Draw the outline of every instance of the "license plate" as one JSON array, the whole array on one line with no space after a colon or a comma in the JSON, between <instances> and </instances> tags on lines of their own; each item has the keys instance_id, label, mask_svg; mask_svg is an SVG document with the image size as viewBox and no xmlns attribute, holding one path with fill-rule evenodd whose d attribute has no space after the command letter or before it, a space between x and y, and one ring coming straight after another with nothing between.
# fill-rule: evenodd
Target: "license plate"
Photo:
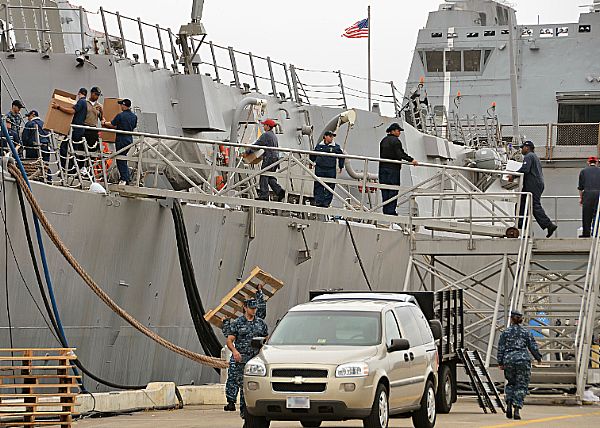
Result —
<instances>
[{"instance_id":1,"label":"license plate","mask_svg":"<svg viewBox=\"0 0 600 428\"><path fill-rule=\"evenodd\" d=\"M286 402L286 408L291 409L310 409L310 399L307 397L287 397Z\"/></svg>"}]
</instances>

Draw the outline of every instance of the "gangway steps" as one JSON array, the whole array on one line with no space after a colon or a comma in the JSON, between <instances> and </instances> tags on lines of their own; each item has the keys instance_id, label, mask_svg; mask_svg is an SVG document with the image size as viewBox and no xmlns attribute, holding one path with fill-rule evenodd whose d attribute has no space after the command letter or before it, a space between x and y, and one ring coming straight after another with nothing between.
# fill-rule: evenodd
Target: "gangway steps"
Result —
<instances>
[{"instance_id":1,"label":"gangway steps","mask_svg":"<svg viewBox=\"0 0 600 428\"><path fill-rule=\"evenodd\" d=\"M476 393L478 398L478 403L485 413L488 413L488 409L492 413L498 413L497 408L504 413L505 409L503 402L478 351L472 351L465 349L458 349L459 356L463 362L466 372L469 377L472 388Z\"/></svg>"}]
</instances>

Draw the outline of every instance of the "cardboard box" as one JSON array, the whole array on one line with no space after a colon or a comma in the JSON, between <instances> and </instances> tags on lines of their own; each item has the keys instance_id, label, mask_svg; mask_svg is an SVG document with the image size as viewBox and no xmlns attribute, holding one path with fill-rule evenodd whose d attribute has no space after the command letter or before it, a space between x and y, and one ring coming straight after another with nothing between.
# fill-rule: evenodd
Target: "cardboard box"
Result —
<instances>
[{"instance_id":1,"label":"cardboard box","mask_svg":"<svg viewBox=\"0 0 600 428\"><path fill-rule=\"evenodd\" d=\"M74 115L66 113L57 109L52 108L52 103L55 102L63 107L68 107L72 108L76 102L76 95L62 90L55 89L49 104L48 110L45 118L44 125L44 130L50 130L63 135L68 135L70 130L70 126Z\"/></svg>"},{"instance_id":2,"label":"cardboard box","mask_svg":"<svg viewBox=\"0 0 600 428\"><path fill-rule=\"evenodd\" d=\"M115 116L121 112L120 106L117 102L121 99L119 98L109 98L105 97L104 100L103 105L104 119L109 122L113 120ZM101 135L104 142L109 142L114 143L116 138L116 133L110 132L102 131Z\"/></svg>"},{"instance_id":3,"label":"cardboard box","mask_svg":"<svg viewBox=\"0 0 600 428\"><path fill-rule=\"evenodd\" d=\"M245 156L243 159L246 164L250 164L253 165L262 162L262 157L264 154L264 149L259 149Z\"/></svg>"}]
</instances>

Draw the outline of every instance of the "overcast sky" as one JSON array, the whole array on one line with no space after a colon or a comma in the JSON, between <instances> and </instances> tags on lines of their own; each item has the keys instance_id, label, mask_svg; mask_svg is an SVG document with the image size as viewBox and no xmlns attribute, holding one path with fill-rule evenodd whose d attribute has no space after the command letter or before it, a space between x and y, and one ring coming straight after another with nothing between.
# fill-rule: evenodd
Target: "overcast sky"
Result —
<instances>
[{"instance_id":1,"label":"overcast sky","mask_svg":"<svg viewBox=\"0 0 600 428\"><path fill-rule=\"evenodd\" d=\"M358 20L366 17L367 4L371 4L372 14L372 52L373 78L388 81L393 80L402 92L408 74L418 30L425 25L428 13L438 8L441 0L373 0L369 2L362 0L257 0L252 2L237 0L206 0L202 20L208 33L208 39L224 46L232 46L241 51L248 51L299 67L311 69L340 70L366 77L366 39L347 39L340 37L344 29ZM170 0L166 2L142 0L71 0L75 4L80 4L90 11L97 11L101 4L106 10L121 12L124 16L139 17L143 20L171 28L176 32L181 24L189 21L192 0ZM577 22L579 14L583 9L577 6L592 2L585 0L519 0L511 2L518 10L518 23L525 24L546 23ZM100 21L92 18L91 22L100 30Z\"/></svg>"}]
</instances>

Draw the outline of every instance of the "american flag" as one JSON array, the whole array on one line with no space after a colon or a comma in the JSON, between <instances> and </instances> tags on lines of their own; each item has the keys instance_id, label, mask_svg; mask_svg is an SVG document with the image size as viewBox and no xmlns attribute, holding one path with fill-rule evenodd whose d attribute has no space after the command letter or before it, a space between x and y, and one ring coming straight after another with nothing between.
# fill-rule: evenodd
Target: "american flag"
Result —
<instances>
[{"instance_id":1,"label":"american flag","mask_svg":"<svg viewBox=\"0 0 600 428\"><path fill-rule=\"evenodd\" d=\"M342 37L351 38L369 38L369 19L364 19L357 22L351 26L345 29L344 34L343 32Z\"/></svg>"}]
</instances>

